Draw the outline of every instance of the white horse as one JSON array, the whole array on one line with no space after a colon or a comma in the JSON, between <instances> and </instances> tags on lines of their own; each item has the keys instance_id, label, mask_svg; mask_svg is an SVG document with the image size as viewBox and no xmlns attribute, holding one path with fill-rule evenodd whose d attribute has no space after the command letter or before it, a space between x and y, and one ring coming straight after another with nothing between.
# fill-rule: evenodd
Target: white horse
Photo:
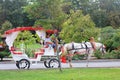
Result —
<instances>
[{"instance_id":1,"label":"white horse","mask_svg":"<svg viewBox=\"0 0 120 80\"><path fill-rule=\"evenodd\" d=\"M71 60L72 62L72 56L73 58L74 54L87 54L87 61L89 62L90 59L92 54L94 53L94 49L92 44L89 42L82 43L78 43L72 42L73 43L68 43L63 46L62 49L62 55L66 56L67 54L68 58L68 59L70 67L72 67ZM96 50L100 50L102 54L103 53L106 53L105 47L106 46L101 43L95 42L96 48ZM87 65L88 67L88 62Z\"/></svg>"}]
</instances>

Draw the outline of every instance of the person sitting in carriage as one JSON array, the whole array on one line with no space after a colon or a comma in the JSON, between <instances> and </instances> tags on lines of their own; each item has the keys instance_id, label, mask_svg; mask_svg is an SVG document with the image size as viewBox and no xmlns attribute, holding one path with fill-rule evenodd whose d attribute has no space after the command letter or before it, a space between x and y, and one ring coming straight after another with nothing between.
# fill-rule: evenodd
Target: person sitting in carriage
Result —
<instances>
[{"instance_id":1,"label":"person sitting in carriage","mask_svg":"<svg viewBox=\"0 0 120 80\"><path fill-rule=\"evenodd\" d=\"M48 48L46 47L50 47L54 48L54 52L56 52L56 43L54 41L53 35L51 38L51 34L47 34L46 37L46 38L44 42L45 47Z\"/></svg>"},{"instance_id":2,"label":"person sitting in carriage","mask_svg":"<svg viewBox=\"0 0 120 80\"><path fill-rule=\"evenodd\" d=\"M45 42L44 40L45 47L51 47L55 48L55 45L50 36L51 36L51 34L47 34L46 37Z\"/></svg>"},{"instance_id":3,"label":"person sitting in carriage","mask_svg":"<svg viewBox=\"0 0 120 80\"><path fill-rule=\"evenodd\" d=\"M50 34L47 34L45 39L44 44L47 48L48 47L54 43L51 41Z\"/></svg>"}]
</instances>

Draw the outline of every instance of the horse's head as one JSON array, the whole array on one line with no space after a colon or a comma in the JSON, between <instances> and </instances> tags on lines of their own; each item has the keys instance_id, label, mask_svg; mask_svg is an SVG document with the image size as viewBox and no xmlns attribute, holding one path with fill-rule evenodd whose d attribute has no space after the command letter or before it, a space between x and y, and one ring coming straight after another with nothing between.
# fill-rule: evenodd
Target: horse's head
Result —
<instances>
[{"instance_id":1,"label":"horse's head","mask_svg":"<svg viewBox=\"0 0 120 80\"><path fill-rule=\"evenodd\" d=\"M100 50L104 55L106 52L106 48L104 44L96 42L97 51L98 50Z\"/></svg>"}]
</instances>

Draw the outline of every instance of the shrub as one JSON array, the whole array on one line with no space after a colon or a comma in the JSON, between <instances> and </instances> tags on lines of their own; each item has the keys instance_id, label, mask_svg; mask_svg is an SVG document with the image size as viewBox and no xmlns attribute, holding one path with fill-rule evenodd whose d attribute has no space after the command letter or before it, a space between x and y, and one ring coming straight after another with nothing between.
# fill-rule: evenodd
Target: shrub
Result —
<instances>
[{"instance_id":1,"label":"shrub","mask_svg":"<svg viewBox=\"0 0 120 80\"><path fill-rule=\"evenodd\" d=\"M4 31L8 30L12 28L12 23L9 21L5 21L2 25L0 32L1 33L2 33L3 35Z\"/></svg>"},{"instance_id":2,"label":"shrub","mask_svg":"<svg viewBox=\"0 0 120 80\"><path fill-rule=\"evenodd\" d=\"M4 57L6 57L10 55L10 51L9 53L8 48L5 48L5 50L0 52L0 56L1 60L2 61Z\"/></svg>"},{"instance_id":3,"label":"shrub","mask_svg":"<svg viewBox=\"0 0 120 80\"><path fill-rule=\"evenodd\" d=\"M105 55L104 57L108 59L120 59L120 50L112 50L112 51L106 54Z\"/></svg>"},{"instance_id":4,"label":"shrub","mask_svg":"<svg viewBox=\"0 0 120 80\"><path fill-rule=\"evenodd\" d=\"M99 51L101 50L97 50L94 52L94 56L98 58L96 59L99 59L103 58L103 54Z\"/></svg>"},{"instance_id":5,"label":"shrub","mask_svg":"<svg viewBox=\"0 0 120 80\"><path fill-rule=\"evenodd\" d=\"M77 54L75 56L74 55L72 59L75 60L81 60L86 59L86 55L85 54L81 55Z\"/></svg>"},{"instance_id":6,"label":"shrub","mask_svg":"<svg viewBox=\"0 0 120 80\"><path fill-rule=\"evenodd\" d=\"M14 42L14 47L22 49L23 48L28 56L31 57L33 57L33 53L35 52L35 49L40 48L41 48L41 45L39 43L40 39L37 34L32 34L32 32L28 31L23 31L21 32L20 32Z\"/></svg>"}]
</instances>

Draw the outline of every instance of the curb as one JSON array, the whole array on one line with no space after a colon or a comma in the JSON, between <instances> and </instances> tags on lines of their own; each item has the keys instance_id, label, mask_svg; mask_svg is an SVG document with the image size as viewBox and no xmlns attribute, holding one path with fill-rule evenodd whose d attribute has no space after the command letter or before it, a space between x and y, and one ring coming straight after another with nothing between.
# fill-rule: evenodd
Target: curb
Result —
<instances>
[{"instance_id":1,"label":"curb","mask_svg":"<svg viewBox=\"0 0 120 80\"><path fill-rule=\"evenodd\" d=\"M116 61L120 62L120 59L95 59L93 60L89 60L89 62L112 62ZM4 58L3 61L0 61L0 64L9 64L7 63L12 64L16 62L11 58ZM78 63L87 62L87 60L72 60L72 63ZM40 61L40 63L43 63L43 61ZM68 61L67 60L67 62L68 62Z\"/></svg>"}]
</instances>

